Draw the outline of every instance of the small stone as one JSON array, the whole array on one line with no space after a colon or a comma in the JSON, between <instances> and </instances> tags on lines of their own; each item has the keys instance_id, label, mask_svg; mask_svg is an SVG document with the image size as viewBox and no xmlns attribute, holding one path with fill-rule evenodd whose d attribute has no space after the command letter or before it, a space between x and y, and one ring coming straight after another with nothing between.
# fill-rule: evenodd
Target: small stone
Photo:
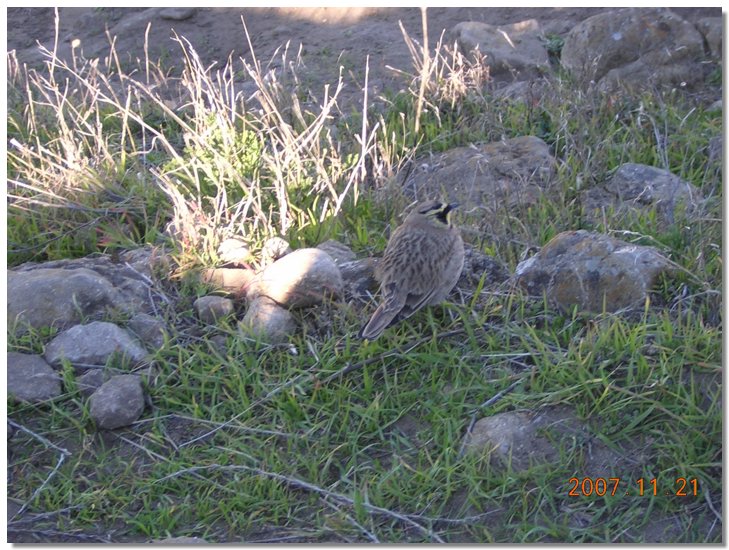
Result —
<instances>
[{"instance_id":1,"label":"small stone","mask_svg":"<svg viewBox=\"0 0 729 550\"><path fill-rule=\"evenodd\" d=\"M209 338L210 347L214 349L219 353L223 355L226 353L227 347L227 336L222 334L218 334Z\"/></svg>"},{"instance_id":2,"label":"small stone","mask_svg":"<svg viewBox=\"0 0 729 550\"><path fill-rule=\"evenodd\" d=\"M234 309L232 300L217 296L205 296L199 298L194 302L193 306L200 320L207 324L214 324L219 320L231 314Z\"/></svg>"},{"instance_id":3,"label":"small stone","mask_svg":"<svg viewBox=\"0 0 729 550\"><path fill-rule=\"evenodd\" d=\"M145 313L139 313L132 317L129 321L127 326L142 342L152 349L159 349L163 346L168 335L166 324L160 319Z\"/></svg>"},{"instance_id":4,"label":"small stone","mask_svg":"<svg viewBox=\"0 0 729 550\"><path fill-rule=\"evenodd\" d=\"M239 325L241 329L264 341L273 344L284 343L295 332L297 325L292 315L288 310L281 307L274 301L264 296L262 296L251 302L245 315Z\"/></svg>"},{"instance_id":5,"label":"small stone","mask_svg":"<svg viewBox=\"0 0 729 550\"><path fill-rule=\"evenodd\" d=\"M97 365L105 365L108 359L114 354L118 354L129 360L134 364L143 363L148 357L147 351L129 333L113 323L96 321L85 325L77 325L57 335L46 347L44 356L47 362L54 366L60 366L63 359L82 368L84 364Z\"/></svg>"},{"instance_id":6,"label":"small stone","mask_svg":"<svg viewBox=\"0 0 729 550\"><path fill-rule=\"evenodd\" d=\"M160 11L159 14L162 19L170 20L179 21L185 20L190 18L197 12L196 8L175 7L173 8L165 8Z\"/></svg>"},{"instance_id":7,"label":"small stone","mask_svg":"<svg viewBox=\"0 0 729 550\"><path fill-rule=\"evenodd\" d=\"M460 288L472 288L480 282L481 277L485 275L485 280L484 285L487 287L497 285L507 280L510 276L508 269L500 262L491 256L485 254L479 250L467 245L464 248L465 255L464 260L464 266L457 285Z\"/></svg>"},{"instance_id":8,"label":"small stone","mask_svg":"<svg viewBox=\"0 0 729 550\"><path fill-rule=\"evenodd\" d=\"M575 415L575 411L566 406L555 406L527 412L510 411L483 418L476 422L464 442L464 448L468 453L489 454L492 466L499 469L509 467L516 472L526 471L534 465L555 463L560 460L560 447L567 445L572 446L583 441L590 443L581 448L583 475L591 477L608 477L620 455L599 441L591 441L589 427ZM639 469L643 457L635 453L635 463L628 470Z\"/></svg>"},{"instance_id":9,"label":"small stone","mask_svg":"<svg viewBox=\"0 0 729 550\"><path fill-rule=\"evenodd\" d=\"M224 263L239 266L245 265L251 258L250 250L247 244L242 240L233 238L227 238L219 246L217 251L219 259Z\"/></svg>"},{"instance_id":10,"label":"small stone","mask_svg":"<svg viewBox=\"0 0 729 550\"><path fill-rule=\"evenodd\" d=\"M111 378L95 391L89 399L91 417L99 428L110 430L129 425L139 419L144 409L145 401L141 379L135 375L119 375Z\"/></svg>"},{"instance_id":11,"label":"small stone","mask_svg":"<svg viewBox=\"0 0 729 550\"><path fill-rule=\"evenodd\" d=\"M8 270L7 291L8 302L7 307L8 321L12 326L15 322L19 323L18 331L26 330L23 325L27 324L35 328L55 326L61 328L65 328L81 320L83 316L91 315L113 305L118 297L118 293L108 279L89 269L85 268L71 270L63 269L45 268L27 272Z\"/></svg>"},{"instance_id":12,"label":"small stone","mask_svg":"<svg viewBox=\"0 0 729 550\"><path fill-rule=\"evenodd\" d=\"M305 307L316 305L329 298L341 296L343 291L343 280L339 269L330 256L324 251L314 248L306 248L297 250L287 255L270 265L257 275L248 290L248 300L251 301L260 296L266 296L283 306L288 308Z\"/></svg>"},{"instance_id":13,"label":"small stone","mask_svg":"<svg viewBox=\"0 0 729 550\"><path fill-rule=\"evenodd\" d=\"M61 395L61 378L47 362L39 355L26 354L13 352L7 352L7 391L8 395L19 401L30 403L39 403Z\"/></svg>"},{"instance_id":14,"label":"small stone","mask_svg":"<svg viewBox=\"0 0 729 550\"><path fill-rule=\"evenodd\" d=\"M274 262L292 252L292 250L288 242L282 238L278 237L274 237L266 240L261 251L261 265L266 266Z\"/></svg>"},{"instance_id":15,"label":"small stone","mask_svg":"<svg viewBox=\"0 0 729 550\"><path fill-rule=\"evenodd\" d=\"M336 264L339 265L346 262L350 262L356 259L356 255L349 247L335 240L328 240L319 244L316 248L329 254Z\"/></svg>"},{"instance_id":16,"label":"small stone","mask_svg":"<svg viewBox=\"0 0 729 550\"><path fill-rule=\"evenodd\" d=\"M717 163L721 164L723 157L723 135L718 135L711 138L709 142L709 163Z\"/></svg>"}]
</instances>

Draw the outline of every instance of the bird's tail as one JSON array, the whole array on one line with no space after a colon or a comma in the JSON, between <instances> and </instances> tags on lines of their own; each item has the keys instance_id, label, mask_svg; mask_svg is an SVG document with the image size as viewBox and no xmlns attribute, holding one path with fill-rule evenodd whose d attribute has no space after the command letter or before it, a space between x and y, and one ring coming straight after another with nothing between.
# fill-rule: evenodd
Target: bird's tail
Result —
<instances>
[{"instance_id":1,"label":"bird's tail","mask_svg":"<svg viewBox=\"0 0 729 550\"><path fill-rule=\"evenodd\" d=\"M359 338L369 340L374 340L378 338L386 328L390 326L400 311L402 306L391 301L385 301L377 308L368 323L362 329L359 334Z\"/></svg>"}]
</instances>

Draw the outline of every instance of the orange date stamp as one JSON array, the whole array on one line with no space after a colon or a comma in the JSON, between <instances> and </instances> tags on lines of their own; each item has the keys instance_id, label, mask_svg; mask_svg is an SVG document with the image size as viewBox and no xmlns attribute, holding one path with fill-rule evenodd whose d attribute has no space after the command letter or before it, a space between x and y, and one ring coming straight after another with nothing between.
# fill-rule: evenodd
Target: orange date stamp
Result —
<instances>
[{"instance_id":1,"label":"orange date stamp","mask_svg":"<svg viewBox=\"0 0 729 550\"><path fill-rule=\"evenodd\" d=\"M659 483L658 478L648 479L639 478L632 482L627 482L618 477L605 478L601 477L594 478L590 477L572 477L568 481L570 488L567 496L604 496L608 494L612 496L632 495L641 496L657 496L661 495L681 497L698 496L699 484L696 478L677 477L672 479L672 483Z\"/></svg>"}]
</instances>

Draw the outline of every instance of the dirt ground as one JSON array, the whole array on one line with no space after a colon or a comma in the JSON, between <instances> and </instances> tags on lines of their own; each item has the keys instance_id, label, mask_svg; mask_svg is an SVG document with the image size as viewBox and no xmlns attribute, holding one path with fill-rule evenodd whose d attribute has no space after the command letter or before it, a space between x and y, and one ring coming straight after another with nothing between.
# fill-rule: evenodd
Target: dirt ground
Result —
<instances>
[{"instance_id":1,"label":"dirt ground","mask_svg":"<svg viewBox=\"0 0 729 550\"><path fill-rule=\"evenodd\" d=\"M418 41L422 41L421 11L417 8L375 8L355 7L333 8L190 8L185 19L173 21L161 8L65 7L59 9L58 55L70 60L73 44L80 40L75 52L89 58L108 56L111 37L115 37L116 50L122 63L144 59L145 43L152 61L162 59L167 67L181 58L180 45L172 40L173 31L188 40L206 65L215 62L222 66L230 54L251 61L251 55L242 20L248 29L254 54L261 63L269 63L277 48L290 44L290 49L296 52L302 45L307 84L316 89L316 84L336 83L340 66L344 68L345 81L354 82L347 87L350 94L362 89L364 70L369 55L369 84L375 92L398 83L396 73L387 67L394 67L406 71L411 70L411 60L399 23ZM535 18L545 33L564 34L578 22L609 8L494 8L472 7L440 8L432 7L427 9L429 42L432 47L444 31L447 41L449 30L461 21L478 21L496 25L508 24ZM8 50L15 50L19 61L34 66L44 61L36 42L52 50L54 46L55 17L54 8L16 8L7 10ZM701 17L721 14L721 8L673 8L676 13L693 22Z\"/></svg>"}]
</instances>

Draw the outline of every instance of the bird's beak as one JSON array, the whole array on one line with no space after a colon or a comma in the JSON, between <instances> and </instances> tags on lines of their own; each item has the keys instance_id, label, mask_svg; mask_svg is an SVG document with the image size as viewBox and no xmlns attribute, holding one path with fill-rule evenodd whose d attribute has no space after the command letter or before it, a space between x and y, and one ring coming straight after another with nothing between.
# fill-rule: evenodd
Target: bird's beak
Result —
<instances>
[{"instance_id":1,"label":"bird's beak","mask_svg":"<svg viewBox=\"0 0 729 550\"><path fill-rule=\"evenodd\" d=\"M448 204L448 210L450 211L455 209L459 207L460 206L458 202L455 202Z\"/></svg>"}]
</instances>

